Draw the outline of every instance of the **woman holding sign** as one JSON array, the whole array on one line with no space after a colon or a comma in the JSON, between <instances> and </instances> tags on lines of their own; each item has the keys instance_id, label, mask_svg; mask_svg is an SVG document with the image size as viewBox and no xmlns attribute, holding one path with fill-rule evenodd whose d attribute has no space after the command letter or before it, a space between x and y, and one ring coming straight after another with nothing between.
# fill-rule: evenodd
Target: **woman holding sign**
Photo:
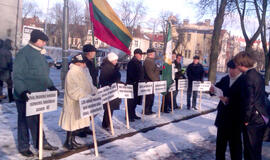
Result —
<instances>
[{"instance_id":1,"label":"woman holding sign","mask_svg":"<svg viewBox=\"0 0 270 160\"><path fill-rule=\"evenodd\" d=\"M59 121L59 126L63 128L63 129L67 131L67 135L66 140L63 146L69 150L77 148L81 145L75 141L75 131L90 126L90 119L88 118L81 118L80 115L79 99L86 97L87 95L96 93L97 91L96 87L93 84L92 79L89 73L89 71L86 67L85 60L80 53L72 58L72 62L69 67L70 67L70 69L67 74L66 76L65 85L64 104Z\"/></svg>"},{"instance_id":2,"label":"woman holding sign","mask_svg":"<svg viewBox=\"0 0 270 160\"><path fill-rule=\"evenodd\" d=\"M101 68L99 80L101 87L108 86L112 85L113 83L120 82L121 76L120 71L119 73L119 68L117 64L118 60L118 56L115 53L111 52L107 55L107 57L103 62L101 65ZM109 129L110 125L110 121L108 113L107 105L105 103L104 106L104 114L103 118L102 127L107 130ZM111 111L111 115L113 115L113 110L115 110L119 109L119 108L121 101L119 98L116 99L109 102Z\"/></svg>"}]
</instances>

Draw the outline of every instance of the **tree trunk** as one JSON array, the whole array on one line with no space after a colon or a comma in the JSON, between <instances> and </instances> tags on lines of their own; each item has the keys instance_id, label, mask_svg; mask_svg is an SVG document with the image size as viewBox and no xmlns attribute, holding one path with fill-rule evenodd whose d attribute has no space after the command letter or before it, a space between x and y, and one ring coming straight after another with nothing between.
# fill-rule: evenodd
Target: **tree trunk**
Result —
<instances>
[{"instance_id":1,"label":"tree trunk","mask_svg":"<svg viewBox=\"0 0 270 160\"><path fill-rule=\"evenodd\" d=\"M270 65L269 60L270 62L270 57L269 53L265 55L265 85L269 85L270 75Z\"/></svg>"},{"instance_id":2,"label":"tree trunk","mask_svg":"<svg viewBox=\"0 0 270 160\"><path fill-rule=\"evenodd\" d=\"M215 19L214 24L214 29L212 38L211 49L210 57L209 72L209 80L213 83L215 83L216 79L217 62L218 58L219 50L219 44L220 34L222 27L222 25L224 21L224 15L227 3L227 0L222 0L220 4L219 10Z\"/></svg>"}]
</instances>

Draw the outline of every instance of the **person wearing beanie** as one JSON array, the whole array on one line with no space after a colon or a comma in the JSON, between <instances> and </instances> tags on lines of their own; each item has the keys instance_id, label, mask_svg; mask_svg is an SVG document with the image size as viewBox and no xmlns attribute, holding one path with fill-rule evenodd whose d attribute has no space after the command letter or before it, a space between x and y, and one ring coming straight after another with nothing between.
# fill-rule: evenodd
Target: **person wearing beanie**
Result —
<instances>
[{"instance_id":1,"label":"person wearing beanie","mask_svg":"<svg viewBox=\"0 0 270 160\"><path fill-rule=\"evenodd\" d=\"M79 100L91 94L97 93L97 88L93 84L91 76L86 66L86 60L84 59L82 54L78 54L72 58L69 71L67 73L65 81L64 100L63 110L62 111L59 120L59 126L67 132L66 140L63 146L69 150L75 149L81 146L80 144L75 141L75 135L76 131L86 127L90 126L90 118L81 118L80 113Z\"/></svg>"},{"instance_id":2,"label":"person wearing beanie","mask_svg":"<svg viewBox=\"0 0 270 160\"><path fill-rule=\"evenodd\" d=\"M142 56L143 53L141 49L138 48L134 50L134 55L132 59L128 62L127 68L127 72L126 83L132 85L133 85L133 89L134 97L133 99L128 99L128 109L129 121L134 122L136 118L137 119L142 119L136 115L136 105L140 105L142 100L142 97L137 95L138 89L138 83L144 81L144 72L143 67L141 62Z\"/></svg>"},{"instance_id":3,"label":"person wearing beanie","mask_svg":"<svg viewBox=\"0 0 270 160\"><path fill-rule=\"evenodd\" d=\"M101 87L107 86L111 86L114 83L119 83L121 78L121 76L117 62L118 62L118 57L115 53L111 52L110 52L104 60L102 64L101 63L101 68L99 80L99 83ZM102 127L107 130L109 130L110 123L108 114L107 105L105 104L103 105L104 111L103 119L102 123ZM111 114L113 117L113 112L114 110L118 110L121 103L121 99L117 98L109 102L111 109Z\"/></svg>"},{"instance_id":4,"label":"person wearing beanie","mask_svg":"<svg viewBox=\"0 0 270 160\"><path fill-rule=\"evenodd\" d=\"M35 156L30 149L29 138L29 129L30 129L34 147L38 149L39 135L38 137L39 125L39 115L30 116L26 117L26 103L29 99L27 95L36 92L43 92L47 90L57 90L49 76L49 66L44 55L42 54L43 48L48 40L48 37L42 32L38 30L34 30L31 32L31 36L29 44L22 48L16 55L15 60L13 66L13 74L14 94L13 94L17 108L18 114L18 149L21 154L25 156L30 157ZM58 148L51 145L47 141L44 134L43 134L43 149L48 150L57 150Z\"/></svg>"},{"instance_id":5,"label":"person wearing beanie","mask_svg":"<svg viewBox=\"0 0 270 160\"><path fill-rule=\"evenodd\" d=\"M223 93L223 97L219 97L220 101L217 108L218 110L215 122L217 128L216 151L216 159L225 159L225 154L227 149L227 144L229 144L231 159L236 160L242 160L242 151L241 128L241 123L242 119L241 114L241 84L243 81L244 76L241 73L239 69L237 69L232 59L227 64L229 74L224 77L214 86L210 87L210 94L214 95L217 92L215 88L221 89Z\"/></svg>"},{"instance_id":6,"label":"person wearing beanie","mask_svg":"<svg viewBox=\"0 0 270 160\"><path fill-rule=\"evenodd\" d=\"M192 85L193 81L201 81L203 82L204 71L203 67L199 62L199 56L194 56L193 58L193 62L190 64L188 66L186 70L187 75L188 79L187 99L187 109L191 110L190 109L190 106L191 94L193 95L192 100L192 109L193 107L196 111L197 110L196 105L197 95L197 91L192 91Z\"/></svg>"},{"instance_id":7,"label":"person wearing beanie","mask_svg":"<svg viewBox=\"0 0 270 160\"><path fill-rule=\"evenodd\" d=\"M3 83L4 81L7 85L8 91L8 95L9 101L10 103L14 101L12 91L13 87L11 74L12 72L12 62L13 64L11 49L12 51L12 42L10 39L6 39L3 44L3 46L0 50L0 81L2 82L0 85L0 96L4 94L2 94L2 89Z\"/></svg>"},{"instance_id":8,"label":"person wearing beanie","mask_svg":"<svg viewBox=\"0 0 270 160\"><path fill-rule=\"evenodd\" d=\"M160 73L161 69L156 65L155 61L155 57L156 51L153 49L151 48L147 50L147 58L145 60L143 64L144 72L145 73L144 76L146 82L160 81ZM145 114L148 115L149 115L156 113L152 111L152 107L154 102L154 94L151 94L146 96L145 110Z\"/></svg>"}]
</instances>

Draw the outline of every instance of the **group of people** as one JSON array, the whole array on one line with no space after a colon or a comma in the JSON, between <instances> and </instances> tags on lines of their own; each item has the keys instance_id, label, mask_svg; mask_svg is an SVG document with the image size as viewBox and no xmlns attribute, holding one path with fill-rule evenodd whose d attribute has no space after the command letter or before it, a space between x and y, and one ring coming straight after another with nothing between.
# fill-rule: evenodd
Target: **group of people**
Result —
<instances>
[{"instance_id":1,"label":"group of people","mask_svg":"<svg viewBox=\"0 0 270 160\"><path fill-rule=\"evenodd\" d=\"M223 91L223 96L220 96L220 101L218 105L218 111L215 123L217 127L216 154L216 160L225 160L225 156L227 144L229 144L231 159L234 160L242 160L242 146L244 146L244 160L261 160L262 144L265 131L269 120L265 104L265 100L267 96L265 92L265 86L264 79L261 74L256 71L256 63L255 59L251 53L240 52L231 60L227 64L229 74L221 79L216 85L211 87L210 90L211 94L215 94L216 87ZM243 145L241 144L243 139Z\"/></svg>"},{"instance_id":2,"label":"group of people","mask_svg":"<svg viewBox=\"0 0 270 160\"><path fill-rule=\"evenodd\" d=\"M216 156L218 160L223 160L225 157L227 142L229 142L232 159L238 160L242 159L242 142L241 137L243 134L244 146L244 153L245 159L257 160L261 159L262 138L268 121L268 116L264 107L265 90L264 81L261 75L254 69L255 61L248 53L241 52L232 60L227 65L229 69L229 75L224 77L215 86L223 91L223 95L219 104L217 118L215 123L218 128ZM159 81L162 70L155 62L155 50L150 48L146 51L147 57L142 63L143 51L140 49L135 49L133 58L128 62L127 69L126 82L121 82L120 68L118 64L118 56L114 52L109 53L102 63L99 70L95 63L96 48L90 44L83 45L83 53L78 54L73 57L65 79L64 98L64 103L59 120L59 126L67 132L64 147L69 150L78 148L82 145L75 141L75 136L85 137L93 132L90 129L90 118L80 118L79 99L83 98L90 94L96 94L99 87L109 86L115 83L124 83L133 85L134 93L134 99L128 99L128 112L130 123L141 118L136 113L136 106L142 104L142 97L138 95L138 83L142 82ZM26 102L29 100L28 95L34 92L39 92L49 90L59 92L49 77L49 67L44 56L44 47L49 38L41 31L37 30L32 30L29 44L24 47L17 53L13 65L13 69L8 69L9 77L5 79L0 80L7 83L11 77L11 71L13 71L14 97L18 113L18 149L21 154L28 157L34 156L30 149L28 129L30 130L33 141L34 147L38 149L39 145L39 115L26 117ZM193 61L187 68L186 73L188 81L187 98L187 109L196 108L196 103L197 93L192 90L192 81L203 81L204 71L203 67L199 62L199 56L194 56ZM177 81L186 78L182 72L181 63L181 56L173 53L172 57L173 61L173 80ZM164 103L164 112L169 114L172 102L177 109L176 97L178 92L177 90L170 94L166 94ZM154 100L154 94L146 95L145 110L145 114L150 115L154 113L152 109ZM104 105L104 112L102 126L105 130L110 130L110 122L106 105ZM115 99L109 102L112 116L114 110L118 110L122 99ZM59 147L52 146L46 139L45 134L43 134L43 150L57 150ZM4 68L9 68L12 64L12 57L10 59ZM215 87L211 87L210 92L215 95ZM193 94L192 107L190 102L191 94ZM2 62L1 65L0 76L2 73ZM173 103L171 100L171 94L173 97ZM10 52L10 47L6 53ZM4 53L1 48L0 53ZM13 97L9 96L12 101Z\"/></svg>"}]
</instances>

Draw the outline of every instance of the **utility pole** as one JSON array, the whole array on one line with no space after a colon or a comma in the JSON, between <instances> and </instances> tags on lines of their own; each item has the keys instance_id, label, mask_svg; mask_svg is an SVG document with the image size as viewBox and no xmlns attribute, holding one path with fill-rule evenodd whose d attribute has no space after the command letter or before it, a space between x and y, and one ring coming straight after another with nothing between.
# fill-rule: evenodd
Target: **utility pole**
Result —
<instances>
[{"instance_id":1,"label":"utility pole","mask_svg":"<svg viewBox=\"0 0 270 160\"><path fill-rule=\"evenodd\" d=\"M62 65L61 76L62 84L62 88L64 88L65 84L65 79L68 69L68 25L69 13L68 4L68 0L64 0L63 15L63 29L62 35L63 33L62 42Z\"/></svg>"}]
</instances>

